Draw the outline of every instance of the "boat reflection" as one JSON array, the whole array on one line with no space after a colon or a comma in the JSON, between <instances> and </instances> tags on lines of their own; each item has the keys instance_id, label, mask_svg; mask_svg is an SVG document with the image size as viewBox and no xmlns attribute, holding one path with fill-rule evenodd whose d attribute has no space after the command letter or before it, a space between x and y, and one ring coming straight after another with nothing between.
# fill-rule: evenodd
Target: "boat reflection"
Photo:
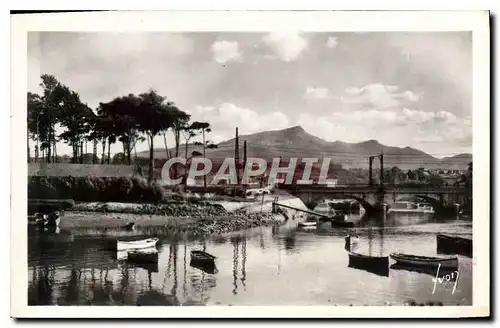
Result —
<instances>
[{"instance_id":1,"label":"boat reflection","mask_svg":"<svg viewBox=\"0 0 500 328\"><path fill-rule=\"evenodd\" d=\"M359 264L349 263L348 267L351 268L364 271L380 276L385 277L389 277L389 267L377 266L361 265Z\"/></svg>"},{"instance_id":2,"label":"boat reflection","mask_svg":"<svg viewBox=\"0 0 500 328\"><path fill-rule=\"evenodd\" d=\"M215 264L216 263L205 263L191 260L189 265L194 268L198 269L208 274L214 274L218 273L218 270Z\"/></svg>"},{"instance_id":3,"label":"boat reflection","mask_svg":"<svg viewBox=\"0 0 500 328\"><path fill-rule=\"evenodd\" d=\"M437 269L435 267L413 266L397 263L390 265L390 270L401 270L425 274L435 277L437 273ZM442 268L442 266L439 270L439 277L442 277L448 275L453 279L455 279L459 276L455 275L450 275L453 273L458 271L453 269L447 268Z\"/></svg>"}]
</instances>

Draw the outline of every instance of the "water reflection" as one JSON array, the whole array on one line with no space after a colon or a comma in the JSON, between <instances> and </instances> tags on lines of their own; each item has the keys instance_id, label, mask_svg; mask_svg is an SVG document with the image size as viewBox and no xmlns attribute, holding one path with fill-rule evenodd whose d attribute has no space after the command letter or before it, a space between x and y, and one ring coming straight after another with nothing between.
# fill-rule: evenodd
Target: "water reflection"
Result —
<instances>
[{"instance_id":1,"label":"water reflection","mask_svg":"<svg viewBox=\"0 0 500 328\"><path fill-rule=\"evenodd\" d=\"M470 232L472 224L456 221L444 223L432 221L410 225L394 225L357 227L353 229L336 229L329 227L306 233L288 226L274 226L267 228L256 228L215 238L187 240L165 234L159 236L159 263L137 264L120 258L116 252L106 250L111 242L116 242L116 236L108 231L106 235L82 236L61 233L57 235L30 235L28 242L28 266L29 276L28 305L166 305L221 304L267 305L280 304L357 304L357 301L377 305L388 301L401 302L409 298L419 301L439 300L445 304L472 303L472 274L462 271L455 294L443 288L432 295L431 273L391 267L389 277L357 267L348 267L348 256L344 248L344 238L346 234L359 234L357 252L374 256L386 256L392 252L418 253L433 256L436 251L436 232ZM212 268L190 265L190 250L203 249L216 256L216 265ZM460 257L460 264L471 268L470 259ZM304 284L304 277L308 277L308 282Z\"/></svg>"},{"instance_id":2,"label":"water reflection","mask_svg":"<svg viewBox=\"0 0 500 328\"><path fill-rule=\"evenodd\" d=\"M233 240L232 238L233 252L233 271L232 269L233 276L233 288L232 292L235 296L237 293L238 286L237 282L237 278L238 262L239 252L238 248L239 244L239 238L234 238Z\"/></svg>"}]
</instances>

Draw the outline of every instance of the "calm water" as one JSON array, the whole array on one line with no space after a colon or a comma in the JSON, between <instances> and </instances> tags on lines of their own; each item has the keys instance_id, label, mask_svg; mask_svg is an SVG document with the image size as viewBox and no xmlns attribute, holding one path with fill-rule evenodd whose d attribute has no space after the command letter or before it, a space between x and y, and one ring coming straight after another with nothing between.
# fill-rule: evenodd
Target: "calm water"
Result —
<instances>
[{"instance_id":1,"label":"calm water","mask_svg":"<svg viewBox=\"0 0 500 328\"><path fill-rule=\"evenodd\" d=\"M399 215L388 219L383 228L369 222L364 227L352 229L332 229L327 223L315 229L307 231L297 229L294 220L283 226L257 228L202 240L177 239L155 232L160 239L158 265L136 265L117 259L116 252L106 250L108 243L124 237L117 232L87 231L70 234L63 231L54 235L42 235L31 233L28 240L28 274L29 284L28 297L30 305L137 305L198 304L215 305L383 305L387 302L398 304L411 299L418 302L439 301L446 305L472 305L472 259L460 256L458 284L453 294L453 283L438 284L433 294L435 272L423 273L391 269L388 277L348 267L348 255L344 248L344 237L349 230L361 236L356 252L375 255L397 252L436 256L436 233L472 232L472 222L456 220L438 223L433 219L420 216ZM189 265L191 249L203 249L216 256L216 272L209 273Z\"/></svg>"}]
</instances>

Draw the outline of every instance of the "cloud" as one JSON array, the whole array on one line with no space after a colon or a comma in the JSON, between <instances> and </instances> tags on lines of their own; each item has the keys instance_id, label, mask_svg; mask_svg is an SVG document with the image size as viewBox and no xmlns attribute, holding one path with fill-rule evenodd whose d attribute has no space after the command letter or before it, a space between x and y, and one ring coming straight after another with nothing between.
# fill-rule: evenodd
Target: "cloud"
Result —
<instances>
[{"instance_id":1,"label":"cloud","mask_svg":"<svg viewBox=\"0 0 500 328\"><path fill-rule=\"evenodd\" d=\"M219 63L223 64L230 61L242 61L242 54L239 50L238 42L222 41L218 41L213 43L211 49L215 61Z\"/></svg>"},{"instance_id":2,"label":"cloud","mask_svg":"<svg viewBox=\"0 0 500 328\"><path fill-rule=\"evenodd\" d=\"M338 37L335 37L329 36L325 44L327 48L332 49L337 47L338 43Z\"/></svg>"},{"instance_id":3,"label":"cloud","mask_svg":"<svg viewBox=\"0 0 500 328\"><path fill-rule=\"evenodd\" d=\"M196 106L194 110L190 112L193 120L204 121L209 122L217 133L217 137L218 141L226 140L234 136L235 127L238 127L240 134L248 134L262 131L283 129L289 127L289 121L286 115L279 111L270 112L262 114L247 108L240 107L232 103L222 103L219 107L207 106Z\"/></svg>"},{"instance_id":4,"label":"cloud","mask_svg":"<svg viewBox=\"0 0 500 328\"><path fill-rule=\"evenodd\" d=\"M290 62L296 60L300 55L308 46L307 40L302 37L297 33L292 33L288 32L284 33L280 32L272 32L263 37L263 41L268 47L271 50L273 58L277 58L281 60L286 62Z\"/></svg>"},{"instance_id":5,"label":"cloud","mask_svg":"<svg viewBox=\"0 0 500 328\"><path fill-rule=\"evenodd\" d=\"M400 87L375 83L366 85L360 88L355 87L347 88L344 92L340 99L344 104L353 106L362 109L382 109L399 107L408 103L412 103L418 101L421 96L409 90L398 92L399 88Z\"/></svg>"},{"instance_id":6,"label":"cloud","mask_svg":"<svg viewBox=\"0 0 500 328\"><path fill-rule=\"evenodd\" d=\"M327 87L308 87L305 92L303 96L304 99L315 100L327 99L332 98L332 95Z\"/></svg>"},{"instance_id":7,"label":"cloud","mask_svg":"<svg viewBox=\"0 0 500 328\"><path fill-rule=\"evenodd\" d=\"M297 123L313 134L326 140L333 141L340 140L350 142L358 142L372 139L376 139L382 143L399 147L412 146L434 154L439 153L451 147L463 147L460 151L471 151L466 149L472 144L472 131L469 117L458 117L448 111L429 112L405 108L397 111L372 109L368 110L359 110L348 112L335 112L330 115L321 117L309 114L301 114Z\"/></svg>"}]
</instances>

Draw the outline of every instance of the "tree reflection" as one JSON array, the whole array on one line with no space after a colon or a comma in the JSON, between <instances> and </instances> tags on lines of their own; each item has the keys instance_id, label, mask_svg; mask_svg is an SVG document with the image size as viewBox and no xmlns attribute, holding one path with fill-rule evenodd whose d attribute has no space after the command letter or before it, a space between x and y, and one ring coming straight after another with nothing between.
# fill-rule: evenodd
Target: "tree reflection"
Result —
<instances>
[{"instance_id":1,"label":"tree reflection","mask_svg":"<svg viewBox=\"0 0 500 328\"><path fill-rule=\"evenodd\" d=\"M247 259L246 248L247 241L248 240L244 239L242 245L242 260L241 277L240 279L244 289L246 292L246 263Z\"/></svg>"},{"instance_id":2,"label":"tree reflection","mask_svg":"<svg viewBox=\"0 0 500 328\"><path fill-rule=\"evenodd\" d=\"M48 265L41 267L33 267L33 280L28 289L28 305L52 305L53 301L52 301L54 289L54 282L49 275L50 269Z\"/></svg>"}]
</instances>

